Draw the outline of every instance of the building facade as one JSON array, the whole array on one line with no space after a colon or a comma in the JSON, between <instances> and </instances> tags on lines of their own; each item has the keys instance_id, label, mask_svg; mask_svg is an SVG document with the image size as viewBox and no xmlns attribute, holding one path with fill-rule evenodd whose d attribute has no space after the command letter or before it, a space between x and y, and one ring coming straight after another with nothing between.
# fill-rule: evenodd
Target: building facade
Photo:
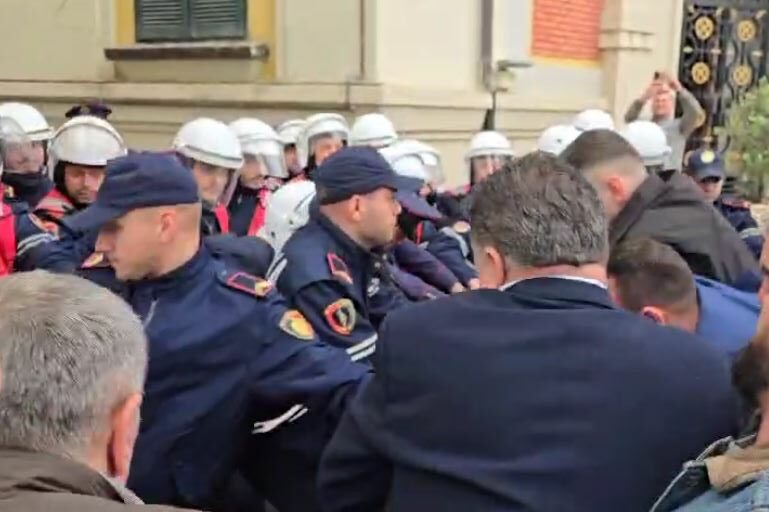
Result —
<instances>
[{"instance_id":1,"label":"building facade","mask_svg":"<svg viewBox=\"0 0 769 512\"><path fill-rule=\"evenodd\" d=\"M685 0L33 0L5 0L0 30L4 52L0 52L0 100L27 101L37 106L57 125L70 105L89 99L103 100L115 110L111 118L132 148L166 149L180 124L196 116L209 116L228 121L247 114L274 123L320 111L336 111L352 119L363 112L380 111L391 117L402 135L426 140L441 150L451 184L466 181L462 154L471 135L479 129L496 90L496 127L507 134L521 151L531 148L541 130L554 123L567 121L579 110L590 107L609 109L619 121L626 106L643 91L656 69L678 71Z\"/></svg>"}]
</instances>

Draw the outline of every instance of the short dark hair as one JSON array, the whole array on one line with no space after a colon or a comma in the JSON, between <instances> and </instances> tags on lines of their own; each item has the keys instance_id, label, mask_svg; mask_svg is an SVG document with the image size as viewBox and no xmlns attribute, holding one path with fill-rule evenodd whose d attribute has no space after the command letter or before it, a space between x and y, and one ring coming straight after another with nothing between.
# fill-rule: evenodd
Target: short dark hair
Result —
<instances>
[{"instance_id":1,"label":"short dark hair","mask_svg":"<svg viewBox=\"0 0 769 512\"><path fill-rule=\"evenodd\" d=\"M696 287L693 274L685 261L672 247L647 238L638 238L624 241L616 246L611 252L607 271L610 278L614 279L618 298L623 308L636 312L641 311L644 306L655 306L684 311L696 305L697 297Z\"/></svg>"},{"instance_id":2,"label":"short dark hair","mask_svg":"<svg viewBox=\"0 0 769 512\"><path fill-rule=\"evenodd\" d=\"M637 160L643 166L641 156L626 139L616 132L608 129L599 129L584 132L580 135L561 153L560 158L568 163L573 167L581 171L585 171L609 161L621 158L629 158Z\"/></svg>"},{"instance_id":3,"label":"short dark hair","mask_svg":"<svg viewBox=\"0 0 769 512\"><path fill-rule=\"evenodd\" d=\"M596 192L582 175L566 163L549 154L536 151L509 163L475 188L470 214L473 238L477 243L491 245L512 262L522 266L541 267L565 264L578 266L589 263L605 263L608 254L607 221Z\"/></svg>"}]
</instances>

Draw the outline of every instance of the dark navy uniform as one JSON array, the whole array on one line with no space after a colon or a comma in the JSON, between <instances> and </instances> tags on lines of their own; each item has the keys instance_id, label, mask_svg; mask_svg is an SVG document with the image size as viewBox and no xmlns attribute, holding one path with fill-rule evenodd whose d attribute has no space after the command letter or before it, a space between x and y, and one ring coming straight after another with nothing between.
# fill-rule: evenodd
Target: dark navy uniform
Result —
<instances>
[{"instance_id":1,"label":"dark navy uniform","mask_svg":"<svg viewBox=\"0 0 769 512\"><path fill-rule=\"evenodd\" d=\"M345 349L354 360L366 359L374 352L377 336L376 329L370 318L370 299L379 291L379 287L373 288L377 260L373 254L359 246L327 218L316 208L312 208L310 221L290 238L274 262L268 278L273 281L292 306L300 310L325 342Z\"/></svg>"},{"instance_id":2,"label":"dark navy uniform","mask_svg":"<svg viewBox=\"0 0 769 512\"><path fill-rule=\"evenodd\" d=\"M471 281L478 279L478 273L472 263L472 252L469 237L470 225L464 221L457 221L453 225L445 226L439 229L433 222L424 222L420 224L415 241L444 264L457 278L464 286L468 286Z\"/></svg>"},{"instance_id":3,"label":"dark navy uniform","mask_svg":"<svg viewBox=\"0 0 769 512\"><path fill-rule=\"evenodd\" d=\"M230 499L223 491L230 482L250 432L271 432L311 411L333 426L341 415L347 401L368 374L368 367L354 363L344 352L319 342L313 328L298 311L289 309L271 284L215 259L204 245L193 257L174 270L159 277L130 282L122 294L142 320L149 342L149 363L142 406L142 420L132 462L129 487L149 503L170 504L204 510L225 510ZM73 230L86 233L137 208L199 203L198 188L191 174L172 157L144 154L116 159L108 164L105 180L93 205L69 222Z\"/></svg>"},{"instance_id":4,"label":"dark navy uniform","mask_svg":"<svg viewBox=\"0 0 769 512\"><path fill-rule=\"evenodd\" d=\"M764 242L763 232L756 221L751 212L749 203L731 198L726 198L722 197L713 204L735 229L751 251L755 255L756 259L760 258Z\"/></svg>"},{"instance_id":5,"label":"dark navy uniform","mask_svg":"<svg viewBox=\"0 0 769 512\"><path fill-rule=\"evenodd\" d=\"M252 189L239 184L229 204L228 208L230 215L230 228L231 232L240 236L256 236L264 224L267 204L271 192L266 188L256 189Z\"/></svg>"}]
</instances>

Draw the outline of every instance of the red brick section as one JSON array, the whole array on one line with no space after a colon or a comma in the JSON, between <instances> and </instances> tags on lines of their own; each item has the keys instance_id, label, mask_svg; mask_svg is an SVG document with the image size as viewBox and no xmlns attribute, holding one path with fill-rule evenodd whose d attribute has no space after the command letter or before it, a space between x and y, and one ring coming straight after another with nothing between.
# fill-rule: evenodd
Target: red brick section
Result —
<instances>
[{"instance_id":1,"label":"red brick section","mask_svg":"<svg viewBox=\"0 0 769 512\"><path fill-rule=\"evenodd\" d=\"M595 61L599 59L599 41L601 14L604 0L534 0L533 32L532 51L533 56L556 58Z\"/></svg>"}]
</instances>

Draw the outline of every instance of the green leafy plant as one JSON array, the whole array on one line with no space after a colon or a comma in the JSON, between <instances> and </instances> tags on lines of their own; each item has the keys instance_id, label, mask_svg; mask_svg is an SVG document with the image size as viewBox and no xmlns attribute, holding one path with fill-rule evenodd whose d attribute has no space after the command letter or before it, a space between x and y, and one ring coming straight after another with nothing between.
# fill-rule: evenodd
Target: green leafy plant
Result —
<instances>
[{"instance_id":1,"label":"green leafy plant","mask_svg":"<svg viewBox=\"0 0 769 512\"><path fill-rule=\"evenodd\" d=\"M729 149L726 158L729 169L741 177L746 183L751 196L755 199L763 199L769 178L769 82L765 76L756 86L740 96L731 106L726 118L725 126L717 129L716 133L721 137L727 137L729 142Z\"/></svg>"}]
</instances>

